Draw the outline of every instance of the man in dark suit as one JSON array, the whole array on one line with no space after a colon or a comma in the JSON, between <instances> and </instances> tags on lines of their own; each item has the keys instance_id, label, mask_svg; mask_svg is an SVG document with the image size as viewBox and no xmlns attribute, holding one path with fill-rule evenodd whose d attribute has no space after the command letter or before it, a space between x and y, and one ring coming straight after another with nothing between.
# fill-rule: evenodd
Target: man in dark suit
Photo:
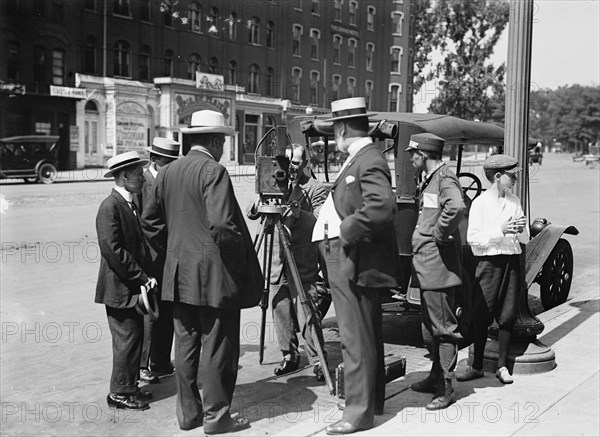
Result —
<instances>
[{"instance_id":1,"label":"man in dark suit","mask_svg":"<svg viewBox=\"0 0 600 437\"><path fill-rule=\"evenodd\" d=\"M413 164L418 174L424 173L423 180L419 187L419 217L413 236L413 265L418 281L421 294L421 302L423 323L432 335L432 368L427 378L412 385L413 391L430 393L434 395L431 402L426 405L427 410L445 409L456 400L452 384L457 357L457 343L462 337L458 329L458 323L454 312L455 306L455 288L461 285L462 242L459 229L465 210L460 183L457 177L442 160L442 153L445 142L441 137L428 133L412 135L407 150L411 153Z\"/></svg>"},{"instance_id":2,"label":"man in dark suit","mask_svg":"<svg viewBox=\"0 0 600 437\"><path fill-rule=\"evenodd\" d=\"M393 220L395 209L395 200L391 186L391 175L387 162L368 136L369 124L364 98L349 98L332 102L333 128L338 148L349 156L340 171L330 194L321 209L313 234L313 241L320 241L319 247L326 261L332 296L342 344L346 404L342 419L326 428L327 434L346 434L373 427L375 414L383 414L385 387L381 310L380 297L381 290L398 286L395 269L397 253L395 241Z\"/></svg>"},{"instance_id":3,"label":"man in dark suit","mask_svg":"<svg viewBox=\"0 0 600 437\"><path fill-rule=\"evenodd\" d=\"M160 293L162 278L162 272L164 267L165 253L159 253L149 247L151 261L150 274L156 278L158 284L159 304L159 317L156 321L149 315L144 315L144 337L140 365L140 380L149 383L160 383L159 376L173 374L174 367L171 361L171 349L173 341L173 329L172 306L171 302L160 300ZM141 192L135 196L140 212L151 195L154 182L159 170L179 157L179 143L171 139L160 137L155 137L151 146L146 149L150 154L150 163L143 173L145 181Z\"/></svg>"},{"instance_id":4,"label":"man in dark suit","mask_svg":"<svg viewBox=\"0 0 600 437\"><path fill-rule=\"evenodd\" d=\"M110 407L139 410L150 408L144 398L150 398L150 393L139 390L137 384L143 334L143 318L135 309L142 285L151 290L155 288L156 281L147 274L147 252L133 196L141 191L144 180L142 173L143 167L148 161L140 159L137 152L133 151L118 155L108 160L109 170L104 177L115 177L115 186L111 193L100 205L96 220L96 226L101 256L100 266L96 290L95 302L105 305L112 338L113 364L109 394L106 401Z\"/></svg>"},{"instance_id":5,"label":"man in dark suit","mask_svg":"<svg viewBox=\"0 0 600 437\"><path fill-rule=\"evenodd\" d=\"M240 417L233 417L230 411L237 376L239 353L240 309L257 306L262 294L263 277L250 235L235 197L232 184L226 169L218 162L222 155L225 136L233 134L233 129L227 126L223 114L210 110L192 113L191 127L182 129L184 156L170 164L158 173L153 192L154 204L144 208L144 230L151 244L160 250L166 246L166 255L162 287L162 299L172 301L175 333L175 369L177 389L177 415L180 428L186 430L202 426L206 435L233 432L249 427L248 421ZM202 399L197 382L199 363L201 367Z\"/></svg>"}]
</instances>

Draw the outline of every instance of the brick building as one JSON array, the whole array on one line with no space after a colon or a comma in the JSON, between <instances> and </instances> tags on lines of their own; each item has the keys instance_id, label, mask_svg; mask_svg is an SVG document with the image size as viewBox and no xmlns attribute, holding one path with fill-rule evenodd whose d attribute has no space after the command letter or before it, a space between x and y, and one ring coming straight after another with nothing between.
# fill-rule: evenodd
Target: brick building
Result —
<instances>
[{"instance_id":1,"label":"brick building","mask_svg":"<svg viewBox=\"0 0 600 437\"><path fill-rule=\"evenodd\" d=\"M366 96L371 111L410 111L412 75L409 0L225 0L216 1L168 0L2 0L0 15L0 45L4 60L0 65L0 137L38 133L59 135L60 164L62 169L103 164L109 156L129 150L143 150L155 135L179 139L179 128L187 125L193 111L209 108L222 112L237 132L227 143L223 160L241 163L251 163L257 143L268 129L295 115L305 114L307 107L315 114L328 113L331 100L352 96Z\"/></svg>"}]
</instances>

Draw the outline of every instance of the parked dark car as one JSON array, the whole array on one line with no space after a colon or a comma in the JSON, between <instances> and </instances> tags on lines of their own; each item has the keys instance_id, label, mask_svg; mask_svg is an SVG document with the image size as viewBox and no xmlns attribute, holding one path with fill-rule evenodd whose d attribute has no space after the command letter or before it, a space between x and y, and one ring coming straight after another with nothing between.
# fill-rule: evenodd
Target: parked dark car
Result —
<instances>
[{"instance_id":1,"label":"parked dark car","mask_svg":"<svg viewBox=\"0 0 600 437\"><path fill-rule=\"evenodd\" d=\"M29 135L9 137L0 139L0 179L7 179L22 178L27 183L31 183L40 182L46 184L50 184L56 180L58 173L58 165L57 142L60 136L38 135Z\"/></svg>"}]
</instances>

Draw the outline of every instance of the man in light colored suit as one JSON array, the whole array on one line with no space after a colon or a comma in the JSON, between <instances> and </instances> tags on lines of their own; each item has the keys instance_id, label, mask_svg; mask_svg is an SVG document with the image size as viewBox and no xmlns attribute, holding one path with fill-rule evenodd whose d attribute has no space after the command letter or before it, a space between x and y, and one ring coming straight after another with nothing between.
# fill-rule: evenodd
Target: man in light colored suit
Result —
<instances>
[{"instance_id":1,"label":"man in light colored suit","mask_svg":"<svg viewBox=\"0 0 600 437\"><path fill-rule=\"evenodd\" d=\"M180 428L186 431L203 425L205 434L215 434L235 432L250 426L245 418L232 416L230 411L238 370L240 325L240 309L257 306L262 294L263 278L251 237L233 191L233 187L227 171L219 162L222 155L226 135L233 135L233 129L226 124L223 114L209 110L193 112L190 127L182 129L184 156L170 164L158 173L153 192L153 204L144 208L144 231L151 244L158 250L167 248L162 287L162 299L172 301L175 333L175 369L177 389L177 415ZM197 384L199 364L201 369L202 398Z\"/></svg>"},{"instance_id":2,"label":"man in light colored suit","mask_svg":"<svg viewBox=\"0 0 600 437\"><path fill-rule=\"evenodd\" d=\"M391 185L391 174L387 163L368 135L369 121L364 98L359 97L332 101L333 128L337 145L341 151L350 155L341 169L329 195L321 209L313 234L313 241L320 241L319 247L327 264L328 276L342 344L346 404L342 419L326 428L327 434L347 434L373 427L375 414L383 414L385 385L380 292L397 286L396 269L397 252L393 221L395 210L395 199Z\"/></svg>"}]
</instances>

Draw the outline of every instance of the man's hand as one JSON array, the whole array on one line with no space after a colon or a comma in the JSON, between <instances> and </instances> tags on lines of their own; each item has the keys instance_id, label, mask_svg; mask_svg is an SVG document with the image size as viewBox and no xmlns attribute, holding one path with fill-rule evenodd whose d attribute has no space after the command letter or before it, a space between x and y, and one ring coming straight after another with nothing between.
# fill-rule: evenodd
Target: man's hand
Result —
<instances>
[{"instance_id":1,"label":"man's hand","mask_svg":"<svg viewBox=\"0 0 600 437\"><path fill-rule=\"evenodd\" d=\"M515 219L511 217L505 222L501 224L501 227L503 234L517 234L523 231L523 230L527 224L526 216L523 216Z\"/></svg>"},{"instance_id":2,"label":"man's hand","mask_svg":"<svg viewBox=\"0 0 600 437\"><path fill-rule=\"evenodd\" d=\"M158 292L157 281L154 277L150 277L147 282L143 285L146 288L148 295L156 294Z\"/></svg>"}]
</instances>

